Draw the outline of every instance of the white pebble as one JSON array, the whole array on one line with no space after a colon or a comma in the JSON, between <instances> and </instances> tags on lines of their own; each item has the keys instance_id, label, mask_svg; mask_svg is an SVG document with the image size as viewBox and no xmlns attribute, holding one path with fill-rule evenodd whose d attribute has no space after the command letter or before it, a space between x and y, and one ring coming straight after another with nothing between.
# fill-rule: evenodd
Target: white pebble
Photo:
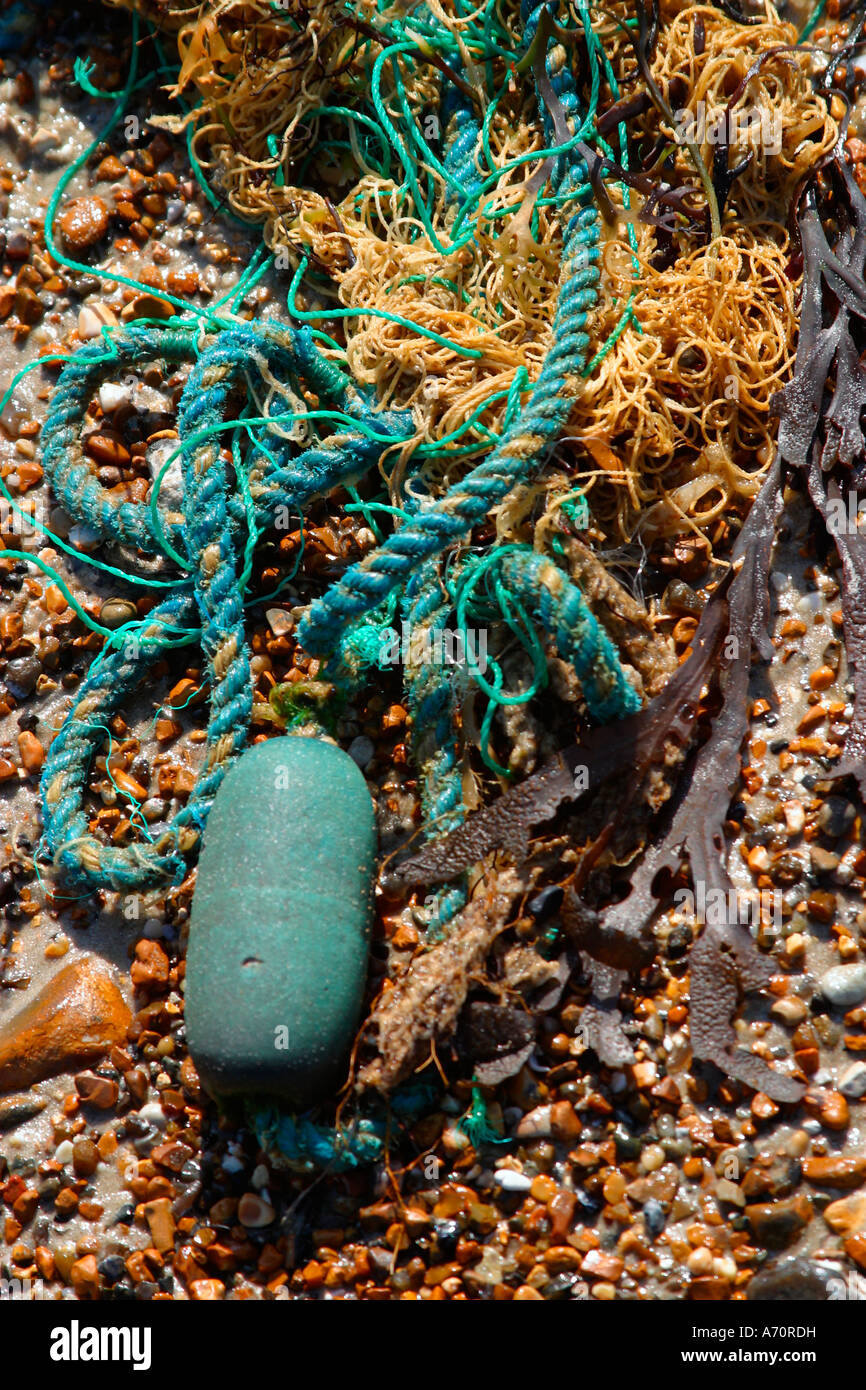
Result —
<instances>
[{"instance_id":1,"label":"white pebble","mask_svg":"<svg viewBox=\"0 0 866 1390\"><path fill-rule=\"evenodd\" d=\"M494 1174L495 1180L504 1191L526 1191L531 1188L532 1180L524 1174L512 1169L497 1169Z\"/></svg>"},{"instance_id":2,"label":"white pebble","mask_svg":"<svg viewBox=\"0 0 866 1390\"><path fill-rule=\"evenodd\" d=\"M112 413L122 405L127 404L130 398L130 388L124 384L108 382L101 386L98 394L99 404L102 411L108 414Z\"/></svg>"},{"instance_id":3,"label":"white pebble","mask_svg":"<svg viewBox=\"0 0 866 1390\"><path fill-rule=\"evenodd\" d=\"M30 139L30 147L32 152L38 155L44 154L48 150L57 146L60 142L57 133L47 127L40 125L34 131Z\"/></svg>"},{"instance_id":4,"label":"white pebble","mask_svg":"<svg viewBox=\"0 0 866 1390\"><path fill-rule=\"evenodd\" d=\"M91 305L84 305L80 311L77 322L77 329L79 337L84 340L92 339L100 336L103 326L113 327L117 325L117 319L113 312L106 306L98 302Z\"/></svg>"},{"instance_id":5,"label":"white pebble","mask_svg":"<svg viewBox=\"0 0 866 1390\"><path fill-rule=\"evenodd\" d=\"M184 487L181 461L179 456L170 465L161 479L159 493L159 502L161 506L174 511L182 510ZM178 449L178 441L174 439L157 440L146 448L146 459L152 479L155 483L168 459Z\"/></svg>"},{"instance_id":6,"label":"white pebble","mask_svg":"<svg viewBox=\"0 0 866 1390\"><path fill-rule=\"evenodd\" d=\"M266 610L266 618L269 625L276 636L278 636L290 631L293 625L293 621L291 615L284 609L274 607Z\"/></svg>"},{"instance_id":7,"label":"white pebble","mask_svg":"<svg viewBox=\"0 0 866 1390\"><path fill-rule=\"evenodd\" d=\"M55 1151L54 1157L57 1162L64 1165L72 1162L73 1156L73 1144L68 1140L63 1140L57 1147Z\"/></svg>"},{"instance_id":8,"label":"white pebble","mask_svg":"<svg viewBox=\"0 0 866 1390\"><path fill-rule=\"evenodd\" d=\"M860 1003L866 998L866 964L856 963L832 967L821 977L820 984L821 992L828 1001L836 1006L848 1008Z\"/></svg>"},{"instance_id":9,"label":"white pebble","mask_svg":"<svg viewBox=\"0 0 866 1390\"><path fill-rule=\"evenodd\" d=\"M167 1119L163 1110L162 1106L159 1102L153 1101L142 1106L139 1112L140 1117L156 1127L161 1128L166 1125Z\"/></svg>"},{"instance_id":10,"label":"white pebble","mask_svg":"<svg viewBox=\"0 0 866 1390\"><path fill-rule=\"evenodd\" d=\"M838 1089L846 1098L859 1099L866 1094L866 1063L856 1062L844 1072L838 1083Z\"/></svg>"}]
</instances>

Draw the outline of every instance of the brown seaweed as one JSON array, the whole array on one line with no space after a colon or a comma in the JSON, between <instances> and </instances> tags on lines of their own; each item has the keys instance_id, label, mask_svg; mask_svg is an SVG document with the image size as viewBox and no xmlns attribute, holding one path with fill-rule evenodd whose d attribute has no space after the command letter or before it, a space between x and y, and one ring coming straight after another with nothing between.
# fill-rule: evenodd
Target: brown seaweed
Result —
<instances>
[{"instance_id":1,"label":"brown seaweed","mask_svg":"<svg viewBox=\"0 0 866 1390\"><path fill-rule=\"evenodd\" d=\"M741 767L741 748L748 729L747 694L752 648L768 641L766 626L769 603L767 579L776 523L782 506L779 485L780 461L778 455L753 505L734 552L734 564L740 566L729 593L730 626L724 649L728 664L722 679L722 706L712 725L711 735L694 758L688 776L682 779L677 802L661 840L648 851L634 876L630 895L606 914L605 927L610 932L631 932L638 937L647 929L659 905L652 888L662 869L675 870L687 856L693 881L727 896L732 886L723 857L723 824ZM805 1089L799 1082L770 1068L761 1058L738 1049L732 1022L741 991L748 992L767 986L773 973L770 961L760 954L747 930L737 922L708 922L689 959L691 984L690 1031L693 1054L781 1102L799 1099Z\"/></svg>"},{"instance_id":2,"label":"brown seaweed","mask_svg":"<svg viewBox=\"0 0 866 1390\"><path fill-rule=\"evenodd\" d=\"M866 798L866 540L862 532L838 519L839 510L846 511L843 492L856 493L866 462L866 437L863 430L863 412L866 407L866 370L861 359L866 345L866 200L852 175L839 146L825 171L835 184L831 213L839 231L832 248L819 211L817 180L805 191L799 224L804 270L798 349L792 379L770 402L780 419L779 449L786 463L805 477L809 495L833 540L841 563L842 610L847 653L854 680L854 706L844 751L835 776L854 775L862 797Z\"/></svg>"}]
</instances>

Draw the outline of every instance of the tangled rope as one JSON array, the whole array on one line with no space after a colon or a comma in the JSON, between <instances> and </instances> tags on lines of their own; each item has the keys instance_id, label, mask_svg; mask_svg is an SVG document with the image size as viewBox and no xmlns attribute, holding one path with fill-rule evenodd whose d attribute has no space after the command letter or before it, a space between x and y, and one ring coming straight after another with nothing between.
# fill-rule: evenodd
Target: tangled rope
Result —
<instances>
[{"instance_id":1,"label":"tangled rope","mask_svg":"<svg viewBox=\"0 0 866 1390\"><path fill-rule=\"evenodd\" d=\"M245 592L257 537L273 526L278 507L295 513L339 485L352 486L380 465L383 454L415 439L411 413L384 409L374 389L349 377L318 345L311 329L242 324L210 313L106 334L104 343L84 345L63 367L42 434L44 472L64 510L106 543L120 541L147 556L162 556L178 570L165 598L143 618L110 632L91 621L106 641L49 751L42 776L44 845L66 882L83 887L124 890L180 880L227 766L247 743L252 705L250 658L244 631ZM406 508L392 534L313 604L298 633L306 652L327 658L326 675L344 691L363 678L364 663L350 657L369 613L396 599L412 629L442 632L459 606L441 578L441 559L519 485L537 476L573 405L590 346L586 320L597 299L599 222L584 161L573 146L588 129L562 49L551 43L546 65L560 107L557 132L545 111L545 137L562 147L552 170L553 199L564 222L560 286L547 355L523 409L510 408L502 436L483 461L438 497L428 492L423 455L407 458ZM89 830L85 802L89 769L104 739L107 722L166 650L192 642L201 643L211 704L204 759L190 798L168 825L130 845L106 844ZM192 363L177 411L177 444L144 502L120 501L98 481L82 448L80 425L104 375L158 359L174 365ZM599 719L613 718L634 708L638 698L623 674L616 651L564 574L550 561L514 550L502 558L501 577L583 680L588 708ZM461 763L457 716L460 676L425 658L408 657L404 676L426 825L449 828L462 816ZM445 163L452 188L472 179L467 162L481 135L479 123L457 88L453 91ZM163 502L159 490L174 459L182 466L183 504ZM464 899L451 889L440 902L439 925L447 923ZM256 405L276 387L296 405L291 411ZM544 6L525 11L525 39L532 44ZM486 725L503 693L469 670L492 700ZM315 439L299 450L293 424ZM230 405L237 393L247 401L237 416ZM231 435L231 452L220 449L222 435ZM294 286L305 271L301 258Z\"/></svg>"}]
</instances>

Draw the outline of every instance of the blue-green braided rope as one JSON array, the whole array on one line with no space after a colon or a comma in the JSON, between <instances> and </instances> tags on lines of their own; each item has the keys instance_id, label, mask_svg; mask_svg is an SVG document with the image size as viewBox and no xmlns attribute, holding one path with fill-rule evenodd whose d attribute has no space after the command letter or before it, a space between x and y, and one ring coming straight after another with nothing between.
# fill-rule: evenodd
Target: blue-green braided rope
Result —
<instances>
[{"instance_id":1,"label":"blue-green braided rope","mask_svg":"<svg viewBox=\"0 0 866 1390\"><path fill-rule=\"evenodd\" d=\"M267 370L302 382L366 424L374 417L379 439L408 422L400 417L373 413L349 380L319 356L305 330L278 336L247 326L226 330L211 342L193 366L178 409L178 445L184 481L183 520L155 527L153 506L119 501L96 481L84 459L73 421L81 418L105 364L90 347L82 349L64 368L45 427L44 467L58 498L73 518L83 521L105 540L126 539L148 554L163 551L168 531L189 572L172 594L140 624L127 626L113 641L117 645L93 665L48 753L42 775L43 843L67 881L89 888L132 889L179 877L228 766L247 742L252 704L252 681L244 625L244 600L240 574L245 508L230 486L218 442L207 437L195 448L187 444L222 424L229 395L238 384ZM152 843L109 847L88 832L84 801L90 765L104 736L104 725L180 633L191 631L201 641L211 695L205 759L190 800ZM285 439L272 435L272 448L252 450L251 465L256 475L254 526L261 529L272 523L276 506L298 507L341 482L355 479L377 463L383 444L347 433L291 460ZM195 356L191 334L139 328L115 339L111 368L158 357L180 362Z\"/></svg>"}]
</instances>

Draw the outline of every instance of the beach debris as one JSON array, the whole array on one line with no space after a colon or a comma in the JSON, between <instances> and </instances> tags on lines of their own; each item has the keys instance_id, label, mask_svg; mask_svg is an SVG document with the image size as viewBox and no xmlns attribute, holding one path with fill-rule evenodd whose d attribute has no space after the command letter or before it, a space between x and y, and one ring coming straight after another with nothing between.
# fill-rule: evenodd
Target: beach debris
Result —
<instances>
[{"instance_id":1,"label":"beach debris","mask_svg":"<svg viewBox=\"0 0 866 1390\"><path fill-rule=\"evenodd\" d=\"M205 1088L220 1096L254 1092L279 1095L305 1105L339 1084L360 1009L366 970L376 835L373 807L367 786L355 763L338 747L321 739L289 736L254 745L230 769L210 812L192 909L186 980L186 1017L191 1054ZM230 1001L232 1023L227 1027L226 1008Z\"/></svg>"}]
</instances>

